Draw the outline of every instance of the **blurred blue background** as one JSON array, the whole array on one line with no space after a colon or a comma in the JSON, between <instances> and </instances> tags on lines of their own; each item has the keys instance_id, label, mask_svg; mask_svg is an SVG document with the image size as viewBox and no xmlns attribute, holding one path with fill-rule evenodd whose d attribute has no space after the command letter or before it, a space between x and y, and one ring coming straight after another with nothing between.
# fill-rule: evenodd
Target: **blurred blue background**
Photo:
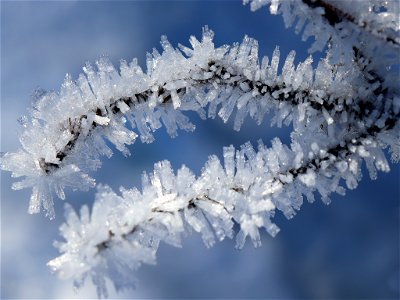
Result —
<instances>
[{"instance_id":1,"label":"blurred blue background","mask_svg":"<svg viewBox=\"0 0 400 300\"><path fill-rule=\"evenodd\" d=\"M183 249L177 249L162 243L159 250L157 266L143 266L137 273L138 289L120 294L111 293L111 298L262 298L309 299L316 298L355 299L399 298L399 165L391 165L392 171L388 174L379 174L378 180L372 182L366 173L358 189L348 192L346 198L335 194L329 207L317 201L313 204L306 203L296 217L289 221L279 214L274 219L283 231L274 239L263 231L261 248L256 249L248 242L242 251L234 250L231 239L218 244L209 250L204 247L199 236L194 235L185 239ZM186 44L190 35L201 36L201 27L207 24L216 32L216 45L229 44L240 41L246 33L259 41L261 55L271 55L275 45L279 45L284 58L292 49L297 51L296 61L305 59L310 41L305 43L289 29L285 30L281 16L270 16L266 9L252 13L238 1L178 1L66 2L1 1L1 151L15 151L19 146L18 135L22 130L17 121L31 105L30 93L38 87L50 90L58 90L67 72L76 79L86 61L94 62L100 55L108 55L117 66L120 59L130 60L136 56L144 67L146 52L159 47L159 37L165 33L173 45ZM90 283L78 291L73 290L71 282L63 282L50 273L45 263L58 254L52 243L58 237L58 227L63 221L63 201L56 201L56 220L50 221L42 215L27 215L27 209L30 190L12 191L10 174L1 172L1 299L22 298L96 298L95 290ZM112 188L139 186L142 170L151 171L154 163L163 159L170 159L175 169L185 163L198 175L209 154L221 155L223 146L232 144L238 146L249 140L254 142L261 137L267 144L276 135L288 144L290 128L271 128L267 119L260 127L249 119L239 133L234 132L231 123L225 125L220 119L203 121L193 114L192 119L198 129L193 133L181 132L177 138L170 139L162 128L156 134L156 142L149 145L136 142L131 148L133 155L127 159L116 152L94 176L98 182L109 184ZM91 204L94 198L93 190L87 193L67 191L67 201L77 208L86 203Z\"/></svg>"}]
</instances>

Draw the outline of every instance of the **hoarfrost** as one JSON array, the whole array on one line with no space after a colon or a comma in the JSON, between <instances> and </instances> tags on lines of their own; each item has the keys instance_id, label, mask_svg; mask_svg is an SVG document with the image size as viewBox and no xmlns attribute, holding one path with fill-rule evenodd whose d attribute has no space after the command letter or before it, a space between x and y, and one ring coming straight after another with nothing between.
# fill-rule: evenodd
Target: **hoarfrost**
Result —
<instances>
[{"instance_id":1,"label":"hoarfrost","mask_svg":"<svg viewBox=\"0 0 400 300\"><path fill-rule=\"evenodd\" d=\"M154 264L158 247L161 241L180 248L185 232L192 231L199 233L208 248L216 241L236 237L236 248L242 248L248 237L256 248L261 245L260 229L264 229L273 237L280 229L271 220L278 210L290 220L301 207L305 196L309 202L314 202L316 191L325 204L329 204L331 193L345 194L344 182L348 189L355 189L362 177L363 161L372 179L377 179L377 170L386 172L390 169L383 150L387 147L393 162L400 160L400 103L398 77L398 64L400 41L399 7L397 1L343 1L245 0L253 11L268 5L272 14L282 14L286 26L295 26L295 30L304 40L311 36L316 38L308 52L327 50L326 55L313 69L311 56L296 65L294 51L282 59L278 45L271 56L259 58L257 41L247 36L238 45L215 47L213 40L214 34L206 25L200 41L192 35L189 40L191 47L180 45L175 49L164 35L161 39L162 53L155 50L146 56L146 72L140 68L135 58L130 64L123 60L118 71L106 57L101 57L94 66L87 62L76 82L67 74L59 92L36 91L31 116L19 119L24 131L20 137L21 149L13 153L1 154L0 167L23 179L13 184L13 189L32 188L28 212L37 213L43 209L48 217L54 218L53 195L65 200L65 188L85 190L95 186L95 180L87 174L100 168L100 156L110 157L113 153L104 140L108 140L125 155L131 154L128 148L138 137L146 144L154 141L153 132L164 125L171 138L177 136L179 129L190 131L196 129L184 112L195 111L202 119L220 117L225 123L235 114L234 129L239 131L247 115L260 124L268 111L274 113L270 124L279 126L292 124L291 145L285 145L276 137L268 148L260 141L256 151L249 142L236 149L232 145L223 149L223 165L215 154L210 156L198 177L184 165L175 173L167 160L155 164L152 174L142 174L142 190L121 188L119 195L106 186L99 184L91 215L87 206L83 206L78 214L67 204L65 211L66 223L59 229L65 241L55 243L62 255L47 263L62 278L71 278L79 287L88 276L97 285L99 296L107 296L106 278L110 278L117 290L135 285L133 273L142 264ZM235 236L234 224L240 228Z\"/></svg>"}]
</instances>

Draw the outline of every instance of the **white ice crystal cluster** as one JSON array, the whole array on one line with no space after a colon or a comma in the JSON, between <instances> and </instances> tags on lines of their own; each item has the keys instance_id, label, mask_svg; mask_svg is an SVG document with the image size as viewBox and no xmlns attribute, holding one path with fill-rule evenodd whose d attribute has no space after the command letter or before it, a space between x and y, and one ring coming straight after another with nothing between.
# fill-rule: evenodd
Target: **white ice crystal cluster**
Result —
<instances>
[{"instance_id":1,"label":"white ice crystal cluster","mask_svg":"<svg viewBox=\"0 0 400 300\"><path fill-rule=\"evenodd\" d=\"M284 145L276 138L269 149L260 141L256 151L249 142L236 150L231 146L223 149L224 163L215 156L210 156L198 178L184 165L175 174L168 161L156 163L152 174L143 174L142 189L122 189L119 195L106 186L99 186L91 214L87 206L83 206L79 215L67 205L66 222L60 229L65 241L56 244L62 254L48 263L62 278L71 278L78 287L89 276L97 286L99 296L107 296L106 278L110 279L118 290L135 284L131 273L143 263L154 263L160 241L180 247L182 236L194 231L200 233L207 247L212 246L216 240L236 237L236 247L241 248L248 236L255 246L260 246L260 227L273 236L280 230L271 220L276 212L281 212L288 218L292 218L302 205L304 197L312 203L316 191L325 203L330 203L330 193L345 194L345 188L355 189L362 176L362 164L366 166L372 179L376 179L377 171L389 172L389 165L382 150L387 149L393 162L400 161L400 100L398 72L399 68L399 9L397 1L341 1L307 0L300 1L250 0L252 10L268 5L272 14L282 13L286 24L290 26L296 22L296 32L303 32L303 38L313 36L317 38L310 51L327 49L326 57L313 66L311 56L296 66L294 50L281 62L278 46L270 57L259 58L257 41L246 36L242 43L230 46L214 47L213 32L205 26L201 41L190 37L191 48L180 45L174 49L164 36L161 41L163 52L154 51L147 57L147 72L143 71L134 59L130 64L122 61L119 72L105 57L98 60L96 69L88 64L76 82L67 76L60 92L41 93L21 138L22 149L15 153L7 153L1 160L1 168L12 172L13 177L26 177L12 188L33 187L29 213L37 213L43 207L49 217L54 217L52 193L64 200L64 186L83 190L96 185L88 173L100 167L100 157L113 155L105 140L128 156L128 147L138 137L148 144L154 140L152 133L163 125L173 138L179 129L195 130L184 111L195 111L204 119L218 116L227 122L235 112L234 129L239 130L247 115L260 124L267 112L273 112L272 126L292 125L291 146ZM233 232L235 223L239 229L238 233Z\"/></svg>"}]
</instances>

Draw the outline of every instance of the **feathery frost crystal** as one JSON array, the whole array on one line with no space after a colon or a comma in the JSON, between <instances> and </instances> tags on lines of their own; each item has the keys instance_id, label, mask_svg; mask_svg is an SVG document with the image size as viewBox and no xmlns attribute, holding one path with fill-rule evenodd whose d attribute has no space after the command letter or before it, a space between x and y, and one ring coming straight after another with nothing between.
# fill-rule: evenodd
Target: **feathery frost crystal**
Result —
<instances>
[{"instance_id":1,"label":"feathery frost crystal","mask_svg":"<svg viewBox=\"0 0 400 300\"><path fill-rule=\"evenodd\" d=\"M54 218L53 195L65 200L64 187L85 190L96 185L88 174L100 168L100 156L110 157L113 153L104 140L109 141L125 155L131 154L126 145L132 145L137 138L146 143L154 141L153 132L164 125L170 136L175 137L179 128L191 132L195 129L184 111L195 111L204 119L218 116L226 123L234 114L234 129L238 131L248 115L260 124L268 111L273 113L271 124L279 127L283 124L292 126L291 145L286 147L277 137L269 148L259 141L256 151L249 142L236 149L232 146L223 148L223 163L215 156L210 156L198 178L184 165L175 173L167 160L155 164L153 173L143 175L142 189L121 189L119 195L104 185L99 185L91 213L86 205L82 207L79 216L67 203L65 212L66 222L60 229L65 241L55 244L62 254L48 263L62 278L71 278L78 287L89 276L97 286L99 296L107 296L106 278L110 278L117 290L135 285L132 274L142 263L154 264L160 240L180 248L182 236L192 231L200 233L206 246L210 247L218 240L236 237L236 248L242 248L248 236L256 248L261 245L260 227L274 237L279 230L271 219L279 211L291 219L303 204L303 197L313 203L315 191L327 205L331 193L345 194L345 188L355 189L362 176L361 168L364 161L372 179L376 178L377 170L389 172L389 165L383 151L386 147L394 163L400 160L400 145L399 42L399 4L395 1L254 0L250 3L252 11L268 5L272 14L282 14L286 25L291 26L306 39L313 35L316 39L309 53L326 49L326 57L314 65L311 56L295 66L295 51L283 59L277 46L271 57L259 58L257 41L246 36L240 44L214 47L212 30L205 27L201 41L190 36L190 48L182 45L174 49L165 36L161 38L162 54L155 50L147 56L145 73L135 59L130 63L122 61L119 71L103 56L94 66L87 64L75 82L68 74L59 92L38 92L38 99L20 138L22 149L15 153L7 153L1 160L1 169L12 172L12 177L25 177L13 185L14 189L33 188L28 211L35 214L43 209L50 218ZM233 231L235 223L239 228L238 234Z\"/></svg>"}]
</instances>

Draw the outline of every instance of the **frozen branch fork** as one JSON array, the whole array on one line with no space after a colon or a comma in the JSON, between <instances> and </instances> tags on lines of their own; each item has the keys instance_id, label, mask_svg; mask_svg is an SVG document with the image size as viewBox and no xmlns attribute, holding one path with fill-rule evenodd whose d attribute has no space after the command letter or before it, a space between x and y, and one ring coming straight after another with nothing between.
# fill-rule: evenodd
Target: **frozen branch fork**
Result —
<instances>
[{"instance_id":1,"label":"frozen branch fork","mask_svg":"<svg viewBox=\"0 0 400 300\"><path fill-rule=\"evenodd\" d=\"M109 276L117 289L133 285L132 271L143 263L154 263L160 240L179 247L184 234L194 231L200 233L206 245L211 246L215 241L234 236L233 225L237 224L236 247L241 248L248 236L256 247L261 245L259 229L264 227L273 237L279 230L271 219L278 210L291 219L300 208L304 197L312 202L317 191L326 204L332 192L344 194L345 188L354 189L362 177L361 167L364 161L372 179L376 178L377 170L389 172L389 165L383 151L387 147L393 162L400 160L400 100L398 87L399 13L395 2L377 3L311 0L297 1L260 1L250 1L253 11L267 4L273 14L281 13L287 26L295 24L295 30L306 38L313 35L316 39L309 52L327 49L327 56L316 64L310 57L296 65L294 50L282 61L278 46L270 57L259 58L257 41L246 36L240 44L214 47L212 30L204 27L202 39L190 38L191 47L174 48L163 36L161 40L162 54L155 50L147 56L147 72L142 71L135 59L130 64L122 60L119 71L105 58L101 58L94 67L87 63L76 82L68 74L59 92L39 92L29 120L22 122L25 129L20 139L23 148L15 153L7 153L1 160L1 168L23 179L13 185L14 189L33 188L28 211L37 214L42 208L50 218L54 217L53 194L65 200L64 187L85 190L96 185L88 174L101 166L100 157L113 155L105 140L109 141L126 156L130 153L127 147L139 137L142 142L151 143L154 139L152 133L164 125L170 136L175 137L178 129L190 131L196 129L184 112L195 111L204 119L219 116L226 122L234 114L234 129L239 130L246 117L252 117L259 125L267 113L272 112L272 125L290 125L293 129L290 146L283 145L277 137L269 148L259 141L256 151L249 142L237 149L232 146L223 148L223 162L211 155L198 177L184 165L175 173L167 160L156 163L152 174L143 174L142 189L122 189L118 195L105 185L100 186L90 215L88 206L83 206L79 215L67 205L66 222L60 229L66 242L56 243L62 255L48 263L62 278L72 278L79 286L87 276L91 276L101 297L106 295L105 278Z\"/></svg>"},{"instance_id":2,"label":"frozen branch fork","mask_svg":"<svg viewBox=\"0 0 400 300\"><path fill-rule=\"evenodd\" d=\"M15 176L27 175L27 179L14 185L16 189L33 186L30 208L31 213L39 211L42 204L50 217L54 216L52 198L52 188L60 198L64 198L63 186L84 189L94 185L94 181L85 172L99 168L98 155L111 155L111 151L102 140L104 136L126 155L130 152L125 146L133 143L139 134L142 141L148 143L154 140L151 132L161 127L163 121L170 136L176 136L178 127L190 131L195 127L181 111L197 111L201 117L206 118L205 106L209 103L208 116L213 118L219 105L218 115L226 122L236 107L235 129L239 130L244 118L249 114L260 123L265 113L271 109L275 110L278 125L285 119L290 122L296 109L304 120L322 110L328 120L353 118L361 119L366 107L374 109L375 96L381 92L380 79L372 78L373 88L361 95L352 86L358 77L348 78L345 70L336 70L326 61L321 61L314 73L311 58L295 67L293 63L295 53L291 52L284 63L282 74L278 75L279 48L274 51L271 61L266 57L258 65L258 47L256 41L246 37L240 45L215 48L212 41L213 33L206 28L201 42L191 37L192 49L181 46L182 52L172 47L164 37L161 43L165 52L161 55L155 50L147 60L148 72L144 73L134 60L130 65L122 61L120 74L105 57L97 62L97 74L90 64L84 67L85 74L74 83L68 74L59 94L49 93L41 95L32 112L32 124L24 124L27 128L21 138L24 151L6 155L2 168L13 171ZM136 132L125 127L127 119Z\"/></svg>"}]
</instances>

